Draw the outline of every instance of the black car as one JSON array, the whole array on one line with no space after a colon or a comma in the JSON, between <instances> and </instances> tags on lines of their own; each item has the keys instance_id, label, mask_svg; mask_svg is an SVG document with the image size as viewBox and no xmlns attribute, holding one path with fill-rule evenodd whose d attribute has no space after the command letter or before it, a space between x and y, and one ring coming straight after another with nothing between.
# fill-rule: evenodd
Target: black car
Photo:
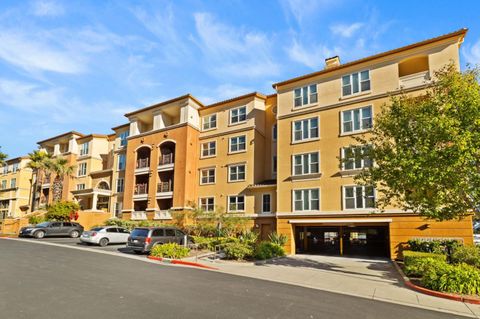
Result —
<instances>
[{"instance_id":1,"label":"black car","mask_svg":"<svg viewBox=\"0 0 480 319\"><path fill-rule=\"evenodd\" d=\"M131 233L127 243L127 247L131 248L136 254L149 253L154 246L163 244L168 243L176 243L182 245L184 245L186 239L187 246L193 243L193 238L187 235L178 229L171 227L153 227L147 228L141 227L139 228L135 228Z\"/></svg>"},{"instance_id":2,"label":"black car","mask_svg":"<svg viewBox=\"0 0 480 319\"><path fill-rule=\"evenodd\" d=\"M48 236L69 236L73 238L77 238L84 232L84 227L78 223L74 222L60 222L54 221L52 222L45 222L32 226L24 227L20 229L19 237L34 237L39 239Z\"/></svg>"}]
</instances>

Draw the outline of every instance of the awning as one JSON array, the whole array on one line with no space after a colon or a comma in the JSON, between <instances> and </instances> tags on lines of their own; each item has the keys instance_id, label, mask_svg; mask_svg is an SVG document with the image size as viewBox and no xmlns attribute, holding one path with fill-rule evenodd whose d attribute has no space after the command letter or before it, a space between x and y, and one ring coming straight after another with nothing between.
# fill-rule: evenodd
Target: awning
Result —
<instances>
[{"instance_id":1,"label":"awning","mask_svg":"<svg viewBox=\"0 0 480 319\"><path fill-rule=\"evenodd\" d=\"M364 218L360 219L356 218L345 219L339 218L337 219L297 219L289 220L289 224L358 224L381 223L391 223L393 219L389 218Z\"/></svg>"}]
</instances>

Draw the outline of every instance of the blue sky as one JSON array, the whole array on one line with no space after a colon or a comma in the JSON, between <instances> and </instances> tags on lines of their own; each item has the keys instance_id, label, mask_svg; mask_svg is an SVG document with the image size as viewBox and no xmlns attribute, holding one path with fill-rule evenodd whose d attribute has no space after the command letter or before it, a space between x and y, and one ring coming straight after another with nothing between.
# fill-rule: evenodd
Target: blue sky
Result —
<instances>
[{"instance_id":1,"label":"blue sky","mask_svg":"<svg viewBox=\"0 0 480 319\"><path fill-rule=\"evenodd\" d=\"M124 113L166 99L190 92L206 104L254 91L272 93L272 83L321 69L326 57L337 55L345 62L433 37L465 27L470 29L461 50L462 63L480 64L480 1L457 1L454 7L450 1L361 1L323 0L239 1L235 0L213 1L186 0L182 1L79 1L35 0L29 1L1 0L0 6L0 147L12 157L26 154L37 147L36 142L66 131L75 130L85 133L111 133L110 128L125 123Z\"/></svg>"}]
</instances>

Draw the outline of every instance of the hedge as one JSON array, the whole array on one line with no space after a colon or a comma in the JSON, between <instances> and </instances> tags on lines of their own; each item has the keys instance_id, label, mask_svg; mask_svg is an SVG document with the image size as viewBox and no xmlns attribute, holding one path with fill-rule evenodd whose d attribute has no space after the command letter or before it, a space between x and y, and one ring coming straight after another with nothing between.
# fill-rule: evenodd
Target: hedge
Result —
<instances>
[{"instance_id":1,"label":"hedge","mask_svg":"<svg viewBox=\"0 0 480 319\"><path fill-rule=\"evenodd\" d=\"M420 277L424 273L425 269L433 259L433 261L438 261L446 263L446 255L440 254L429 253L412 251L404 251L403 254L404 257L405 273L410 276L416 276Z\"/></svg>"}]
</instances>

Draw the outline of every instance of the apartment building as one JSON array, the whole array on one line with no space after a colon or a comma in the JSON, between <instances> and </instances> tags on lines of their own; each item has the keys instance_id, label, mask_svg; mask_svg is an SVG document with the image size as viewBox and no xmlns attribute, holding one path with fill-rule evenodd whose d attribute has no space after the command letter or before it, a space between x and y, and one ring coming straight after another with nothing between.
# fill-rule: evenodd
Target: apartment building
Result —
<instances>
[{"instance_id":1,"label":"apartment building","mask_svg":"<svg viewBox=\"0 0 480 319\"><path fill-rule=\"evenodd\" d=\"M31 188L32 170L28 167L29 157L19 157L17 158L9 159L4 166L0 167L0 219L21 217L30 211Z\"/></svg>"}]
</instances>

